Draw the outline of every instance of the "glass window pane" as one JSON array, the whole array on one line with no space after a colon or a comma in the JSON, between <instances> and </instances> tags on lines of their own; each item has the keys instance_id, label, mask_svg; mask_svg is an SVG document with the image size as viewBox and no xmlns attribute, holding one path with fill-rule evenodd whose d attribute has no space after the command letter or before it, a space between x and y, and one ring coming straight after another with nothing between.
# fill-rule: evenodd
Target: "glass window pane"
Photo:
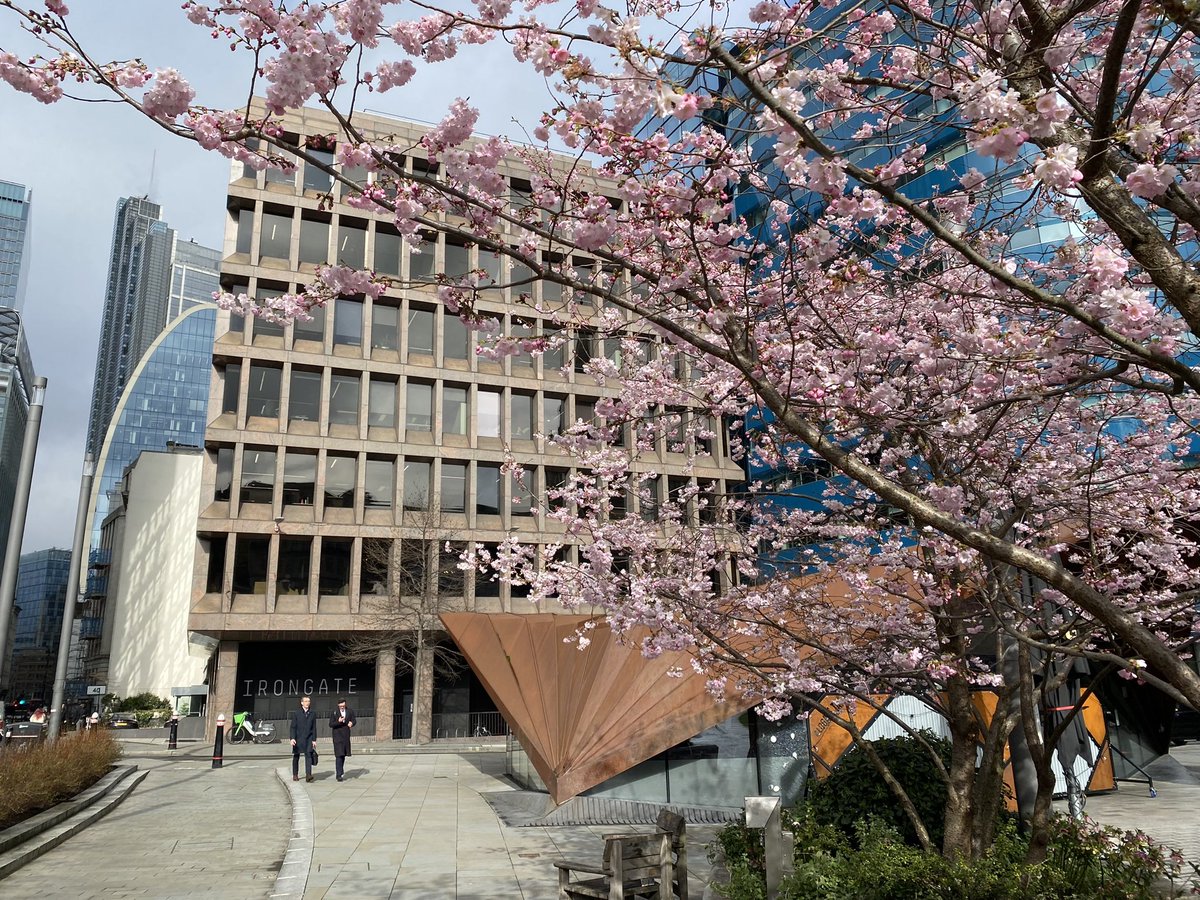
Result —
<instances>
[{"instance_id":1,"label":"glass window pane","mask_svg":"<svg viewBox=\"0 0 1200 900\"><path fill-rule=\"evenodd\" d=\"M361 346L362 342L363 320L363 302L346 298L340 298L335 302L334 317L334 345Z\"/></svg>"},{"instance_id":2,"label":"glass window pane","mask_svg":"<svg viewBox=\"0 0 1200 900\"><path fill-rule=\"evenodd\" d=\"M230 500L233 475L234 451L233 447L222 447L217 450L215 488L214 500Z\"/></svg>"},{"instance_id":3,"label":"glass window pane","mask_svg":"<svg viewBox=\"0 0 1200 900\"><path fill-rule=\"evenodd\" d=\"M222 396L221 413L236 413L238 408L238 400L240 389L240 380L242 367L240 363L229 363L225 366Z\"/></svg>"},{"instance_id":4,"label":"glass window pane","mask_svg":"<svg viewBox=\"0 0 1200 900\"><path fill-rule=\"evenodd\" d=\"M304 189L325 192L331 190L333 182L331 176L325 171L306 160L304 164ZM332 152L320 150L314 150L310 148L307 152L309 156L332 169L334 156Z\"/></svg>"},{"instance_id":5,"label":"glass window pane","mask_svg":"<svg viewBox=\"0 0 1200 900\"><path fill-rule=\"evenodd\" d=\"M511 423L511 440L532 440L533 426L532 422L533 416L533 395L513 392L510 399Z\"/></svg>"},{"instance_id":6,"label":"glass window pane","mask_svg":"<svg viewBox=\"0 0 1200 900\"><path fill-rule=\"evenodd\" d=\"M285 537L280 538L276 590L277 595L307 595L309 587L312 538L306 537Z\"/></svg>"},{"instance_id":7,"label":"glass window pane","mask_svg":"<svg viewBox=\"0 0 1200 900\"><path fill-rule=\"evenodd\" d=\"M443 351L445 359L467 359L469 350L469 332L467 326L455 315L444 313L443 318Z\"/></svg>"},{"instance_id":8,"label":"glass window pane","mask_svg":"<svg viewBox=\"0 0 1200 900\"><path fill-rule=\"evenodd\" d=\"M295 341L304 340L322 343L324 339L325 317L325 307L313 307L309 313L311 320L304 321L299 318L294 320L293 338Z\"/></svg>"},{"instance_id":9,"label":"glass window pane","mask_svg":"<svg viewBox=\"0 0 1200 900\"><path fill-rule=\"evenodd\" d=\"M477 469L475 508L477 513L488 515L500 515L500 495L501 475L500 466L478 464Z\"/></svg>"},{"instance_id":10,"label":"glass window pane","mask_svg":"<svg viewBox=\"0 0 1200 900\"><path fill-rule=\"evenodd\" d=\"M442 416L444 433L451 434L467 434L468 388L447 385L443 389L443 407Z\"/></svg>"},{"instance_id":11,"label":"glass window pane","mask_svg":"<svg viewBox=\"0 0 1200 900\"><path fill-rule=\"evenodd\" d=\"M479 390L477 396L478 418L478 436L500 437L500 400L501 396L499 392L486 390Z\"/></svg>"},{"instance_id":12,"label":"glass window pane","mask_svg":"<svg viewBox=\"0 0 1200 900\"><path fill-rule=\"evenodd\" d=\"M284 216L272 213L264 213L260 230L260 259L268 257L286 260L290 258L290 249L292 222L292 216Z\"/></svg>"},{"instance_id":13,"label":"glass window pane","mask_svg":"<svg viewBox=\"0 0 1200 900\"><path fill-rule=\"evenodd\" d=\"M394 485L394 461L390 459L368 459L366 463L364 491L364 505L368 507L381 508L391 508Z\"/></svg>"},{"instance_id":14,"label":"glass window pane","mask_svg":"<svg viewBox=\"0 0 1200 900\"><path fill-rule=\"evenodd\" d=\"M401 240L400 235L381 230L377 226L373 267L376 272L386 275L399 276L401 272L400 264L401 260Z\"/></svg>"},{"instance_id":15,"label":"glass window pane","mask_svg":"<svg viewBox=\"0 0 1200 900\"><path fill-rule=\"evenodd\" d=\"M282 370L278 368L252 365L250 372L250 381L247 400L247 415L271 418L279 418L280 389Z\"/></svg>"},{"instance_id":16,"label":"glass window pane","mask_svg":"<svg viewBox=\"0 0 1200 900\"><path fill-rule=\"evenodd\" d=\"M561 435L565 426L566 406L566 398L558 396L545 395L543 401L544 434L549 437Z\"/></svg>"},{"instance_id":17,"label":"glass window pane","mask_svg":"<svg viewBox=\"0 0 1200 900\"><path fill-rule=\"evenodd\" d=\"M479 268L483 270L485 274L482 286L486 287L503 283L503 269L504 259L496 253L480 248L478 255L479 259Z\"/></svg>"},{"instance_id":18,"label":"glass window pane","mask_svg":"<svg viewBox=\"0 0 1200 900\"><path fill-rule=\"evenodd\" d=\"M365 263L366 233L365 228L342 224L338 227L338 244L336 249L335 258L338 264L358 269L363 268Z\"/></svg>"},{"instance_id":19,"label":"glass window pane","mask_svg":"<svg viewBox=\"0 0 1200 900\"><path fill-rule=\"evenodd\" d=\"M432 427L433 397L433 386L425 383L409 381L407 385L406 402L406 428L415 431L430 431Z\"/></svg>"},{"instance_id":20,"label":"glass window pane","mask_svg":"<svg viewBox=\"0 0 1200 900\"><path fill-rule=\"evenodd\" d=\"M441 509L446 512L465 512L466 486L466 464L443 462L441 468Z\"/></svg>"},{"instance_id":21,"label":"glass window pane","mask_svg":"<svg viewBox=\"0 0 1200 900\"><path fill-rule=\"evenodd\" d=\"M533 498L532 487L536 472L531 469L526 469L519 479L515 473L508 478L511 489L509 493L510 510L513 515L532 515L533 509Z\"/></svg>"},{"instance_id":22,"label":"glass window pane","mask_svg":"<svg viewBox=\"0 0 1200 900\"><path fill-rule=\"evenodd\" d=\"M451 278L457 278L466 275L470 268L469 253L467 247L447 242L445 249L445 274Z\"/></svg>"},{"instance_id":23,"label":"glass window pane","mask_svg":"<svg viewBox=\"0 0 1200 900\"><path fill-rule=\"evenodd\" d=\"M300 232L299 249L299 261L320 265L326 264L328 260L329 223L307 219L302 219Z\"/></svg>"},{"instance_id":24,"label":"glass window pane","mask_svg":"<svg viewBox=\"0 0 1200 900\"><path fill-rule=\"evenodd\" d=\"M326 596L344 596L349 594L351 553L353 541L349 539L324 537L321 542L321 553L319 583L319 594Z\"/></svg>"},{"instance_id":25,"label":"glass window pane","mask_svg":"<svg viewBox=\"0 0 1200 900\"><path fill-rule=\"evenodd\" d=\"M398 349L398 334L399 308L378 302L373 303L372 316L372 348L394 350Z\"/></svg>"},{"instance_id":26,"label":"glass window pane","mask_svg":"<svg viewBox=\"0 0 1200 900\"><path fill-rule=\"evenodd\" d=\"M415 307L410 307L408 315L407 343L409 353L418 353L432 356L433 352L434 336L434 314L432 310Z\"/></svg>"},{"instance_id":27,"label":"glass window pane","mask_svg":"<svg viewBox=\"0 0 1200 900\"><path fill-rule=\"evenodd\" d=\"M403 508L407 510L427 510L429 507L431 463L426 460L407 459L404 466L403 501Z\"/></svg>"},{"instance_id":28,"label":"glass window pane","mask_svg":"<svg viewBox=\"0 0 1200 900\"><path fill-rule=\"evenodd\" d=\"M569 344L569 339L559 343L552 342L542 354L543 371L559 371L564 367ZM558 336L559 329L550 327L543 327L542 332L549 340Z\"/></svg>"},{"instance_id":29,"label":"glass window pane","mask_svg":"<svg viewBox=\"0 0 1200 900\"><path fill-rule=\"evenodd\" d=\"M257 449L246 447L243 452L240 499L242 503L272 503L275 478L275 463L276 455L274 451Z\"/></svg>"},{"instance_id":30,"label":"glass window pane","mask_svg":"<svg viewBox=\"0 0 1200 900\"><path fill-rule=\"evenodd\" d=\"M356 375L335 374L331 376L329 412L329 424L357 425L360 401L360 378Z\"/></svg>"},{"instance_id":31,"label":"glass window pane","mask_svg":"<svg viewBox=\"0 0 1200 900\"><path fill-rule=\"evenodd\" d=\"M356 457L330 454L326 457L324 497L326 507L351 508L354 504L354 493L356 477Z\"/></svg>"},{"instance_id":32,"label":"glass window pane","mask_svg":"<svg viewBox=\"0 0 1200 900\"><path fill-rule=\"evenodd\" d=\"M266 584L267 569L270 540L266 537L256 537L248 535L237 535L235 547L232 590L236 593L245 594L267 594Z\"/></svg>"},{"instance_id":33,"label":"glass window pane","mask_svg":"<svg viewBox=\"0 0 1200 900\"><path fill-rule=\"evenodd\" d=\"M283 505L312 505L315 497L315 486L317 470L317 456L315 452L289 451L285 453L283 484Z\"/></svg>"},{"instance_id":34,"label":"glass window pane","mask_svg":"<svg viewBox=\"0 0 1200 900\"><path fill-rule=\"evenodd\" d=\"M254 228L254 209L240 209L236 212L238 225L235 248L235 252L247 254L251 253L251 244Z\"/></svg>"},{"instance_id":35,"label":"glass window pane","mask_svg":"<svg viewBox=\"0 0 1200 900\"><path fill-rule=\"evenodd\" d=\"M291 375L289 409L289 421L318 421L319 416L321 392L321 373L302 370L293 368Z\"/></svg>"},{"instance_id":36,"label":"glass window pane","mask_svg":"<svg viewBox=\"0 0 1200 900\"><path fill-rule=\"evenodd\" d=\"M396 382L382 379L373 375L369 384L369 400L368 425L372 427L395 428L396 418Z\"/></svg>"},{"instance_id":37,"label":"glass window pane","mask_svg":"<svg viewBox=\"0 0 1200 900\"><path fill-rule=\"evenodd\" d=\"M436 238L430 237L421 241L418 251L410 247L409 258L410 278L414 280L431 280L434 276L436 261Z\"/></svg>"}]
</instances>

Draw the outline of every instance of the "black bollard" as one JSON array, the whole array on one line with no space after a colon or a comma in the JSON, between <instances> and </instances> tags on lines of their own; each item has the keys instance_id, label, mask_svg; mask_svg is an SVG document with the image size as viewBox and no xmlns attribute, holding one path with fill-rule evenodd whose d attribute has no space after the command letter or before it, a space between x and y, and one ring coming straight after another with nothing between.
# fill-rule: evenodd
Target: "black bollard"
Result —
<instances>
[{"instance_id":1,"label":"black bollard","mask_svg":"<svg viewBox=\"0 0 1200 900\"><path fill-rule=\"evenodd\" d=\"M223 735L225 723L225 716L221 713L217 718L217 724L213 755L212 760L212 769L222 768L223 762Z\"/></svg>"},{"instance_id":2,"label":"black bollard","mask_svg":"<svg viewBox=\"0 0 1200 900\"><path fill-rule=\"evenodd\" d=\"M167 748L169 750L177 750L178 716L173 715L169 722L169 734Z\"/></svg>"}]
</instances>

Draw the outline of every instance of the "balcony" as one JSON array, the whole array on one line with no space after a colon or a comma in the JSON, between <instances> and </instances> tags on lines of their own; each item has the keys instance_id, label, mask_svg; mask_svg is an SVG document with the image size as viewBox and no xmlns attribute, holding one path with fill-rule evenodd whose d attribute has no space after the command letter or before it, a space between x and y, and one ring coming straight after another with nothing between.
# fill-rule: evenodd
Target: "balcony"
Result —
<instances>
[{"instance_id":1,"label":"balcony","mask_svg":"<svg viewBox=\"0 0 1200 900\"><path fill-rule=\"evenodd\" d=\"M107 586L108 578L107 574L100 574L89 572L87 580L85 596L88 599L105 598L107 595Z\"/></svg>"},{"instance_id":2,"label":"balcony","mask_svg":"<svg viewBox=\"0 0 1200 900\"><path fill-rule=\"evenodd\" d=\"M90 551L88 562L89 568L107 568L111 563L111 549L95 549Z\"/></svg>"},{"instance_id":3,"label":"balcony","mask_svg":"<svg viewBox=\"0 0 1200 900\"><path fill-rule=\"evenodd\" d=\"M81 640L93 640L101 637L102 629L102 619L94 616L84 616L79 619L79 635Z\"/></svg>"}]
</instances>

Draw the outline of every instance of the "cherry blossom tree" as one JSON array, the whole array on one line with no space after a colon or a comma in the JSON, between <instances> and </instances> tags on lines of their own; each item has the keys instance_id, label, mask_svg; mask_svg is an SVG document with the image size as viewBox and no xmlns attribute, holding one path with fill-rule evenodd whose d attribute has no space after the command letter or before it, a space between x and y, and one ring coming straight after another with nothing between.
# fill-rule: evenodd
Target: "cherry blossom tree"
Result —
<instances>
[{"instance_id":1,"label":"cherry blossom tree","mask_svg":"<svg viewBox=\"0 0 1200 900\"><path fill-rule=\"evenodd\" d=\"M1081 656L1200 708L1200 680L1187 655L1196 625L1198 489L1194 455L1200 373L1192 366L1200 314L1197 36L1193 4L1142 0L1008 0L719 4L633 0L620 6L479 0L459 6L367 0L288 4L258 0L183 6L190 21L241 56L256 103L232 111L206 106L182 73L136 60L95 60L73 35L65 3L0 3L43 49L34 55L0 50L0 79L44 102L99 95L133 107L174 133L253 167L288 166L293 153L338 179L359 208L387 215L415 249L424 233L443 231L508 260L508 279L527 288L530 313L560 325L559 336L493 333L484 354L544 353L573 328L600 328L623 352L587 364L598 381L620 381L621 394L558 440L579 459L579 474L551 498L581 552L577 562L544 561L514 539L482 561L541 600L604 607L618 631L649 625L644 652L689 648L717 691L735 684L761 693L767 713L781 715L790 700L826 695L848 704L904 689L936 699L954 736L947 852L974 854L987 845L1007 737L1020 726L1039 760L1041 814L1049 811L1047 739L1036 728L1037 699L1061 682L1062 659ZM472 46L501 41L546 82L552 101L517 141L471 137L479 112L460 99L420 142L439 175L396 166L406 148L371 139L355 117L371 93L402 91L418 69L469 56ZM654 449L663 445L702 458L723 421L743 422L731 442L749 466L773 475L725 498L692 484L660 496ZM253 315L290 318L341 294L382 293L389 280L334 265L300 296L222 301ZM308 103L328 108L341 122L335 166L284 143L279 117ZM486 273L439 279L446 308L479 325L473 305ZM497 169L512 154L534 172L529 197L513 197ZM980 686L998 691L997 713L982 717L972 697ZM565 302L548 304L536 281L565 288ZM366 186L344 176L349 165L375 173ZM619 516L628 495L647 515ZM633 428L633 441L615 441L619 423Z\"/></svg>"}]
</instances>

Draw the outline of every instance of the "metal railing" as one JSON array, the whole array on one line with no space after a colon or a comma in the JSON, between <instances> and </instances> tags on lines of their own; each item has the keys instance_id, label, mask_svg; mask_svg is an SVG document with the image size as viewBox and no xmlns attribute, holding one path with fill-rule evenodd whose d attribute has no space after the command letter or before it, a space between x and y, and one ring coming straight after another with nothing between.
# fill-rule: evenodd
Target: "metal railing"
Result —
<instances>
[{"instance_id":1,"label":"metal railing","mask_svg":"<svg viewBox=\"0 0 1200 900\"><path fill-rule=\"evenodd\" d=\"M431 736L436 739L441 738L481 738L506 736L509 732L508 726L501 713L493 711L473 713L448 713L434 714L431 718Z\"/></svg>"}]
</instances>

